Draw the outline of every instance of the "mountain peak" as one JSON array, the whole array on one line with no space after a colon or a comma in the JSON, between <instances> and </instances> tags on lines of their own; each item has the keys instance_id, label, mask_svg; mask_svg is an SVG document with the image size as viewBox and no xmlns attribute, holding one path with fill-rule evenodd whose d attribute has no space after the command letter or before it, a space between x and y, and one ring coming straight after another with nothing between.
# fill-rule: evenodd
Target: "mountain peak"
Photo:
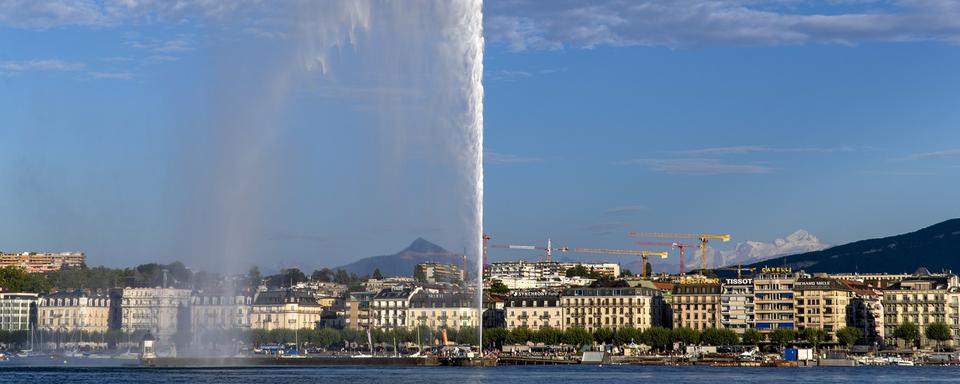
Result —
<instances>
[{"instance_id":1,"label":"mountain peak","mask_svg":"<svg viewBox=\"0 0 960 384\"><path fill-rule=\"evenodd\" d=\"M421 237L417 237L408 247L404 249L401 253L448 253L448 251L441 247Z\"/></svg>"}]
</instances>

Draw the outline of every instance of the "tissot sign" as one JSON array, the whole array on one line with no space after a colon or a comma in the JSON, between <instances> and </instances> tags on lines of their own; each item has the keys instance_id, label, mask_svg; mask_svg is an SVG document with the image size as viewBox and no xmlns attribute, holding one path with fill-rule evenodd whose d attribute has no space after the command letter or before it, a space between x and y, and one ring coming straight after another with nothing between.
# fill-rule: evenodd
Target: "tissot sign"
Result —
<instances>
[{"instance_id":1,"label":"tissot sign","mask_svg":"<svg viewBox=\"0 0 960 384\"><path fill-rule=\"evenodd\" d=\"M724 284L727 285L752 285L753 283L753 279L735 278L729 278L724 280Z\"/></svg>"}]
</instances>

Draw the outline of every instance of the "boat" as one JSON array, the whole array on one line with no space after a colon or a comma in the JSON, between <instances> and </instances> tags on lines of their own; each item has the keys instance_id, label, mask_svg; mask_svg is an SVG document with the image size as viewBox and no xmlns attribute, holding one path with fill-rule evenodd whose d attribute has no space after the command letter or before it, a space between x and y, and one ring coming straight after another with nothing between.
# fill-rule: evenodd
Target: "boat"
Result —
<instances>
[{"instance_id":1,"label":"boat","mask_svg":"<svg viewBox=\"0 0 960 384\"><path fill-rule=\"evenodd\" d=\"M913 366L917 365L912 361L908 360L900 360L896 362L897 367L898 366Z\"/></svg>"}]
</instances>

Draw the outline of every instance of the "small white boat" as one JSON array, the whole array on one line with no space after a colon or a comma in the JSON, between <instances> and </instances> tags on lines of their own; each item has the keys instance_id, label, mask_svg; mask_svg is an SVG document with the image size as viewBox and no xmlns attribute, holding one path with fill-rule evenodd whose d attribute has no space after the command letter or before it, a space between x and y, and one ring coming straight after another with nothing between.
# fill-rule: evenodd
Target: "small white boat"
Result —
<instances>
[{"instance_id":1,"label":"small white boat","mask_svg":"<svg viewBox=\"0 0 960 384\"><path fill-rule=\"evenodd\" d=\"M900 360L896 362L897 367L898 366L915 366L915 364L913 361L907 360Z\"/></svg>"}]
</instances>

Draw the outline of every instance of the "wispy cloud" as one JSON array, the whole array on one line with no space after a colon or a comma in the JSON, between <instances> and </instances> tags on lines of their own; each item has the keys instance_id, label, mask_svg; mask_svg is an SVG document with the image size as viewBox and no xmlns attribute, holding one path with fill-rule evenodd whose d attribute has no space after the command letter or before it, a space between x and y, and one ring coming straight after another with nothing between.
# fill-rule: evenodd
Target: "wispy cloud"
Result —
<instances>
[{"instance_id":1,"label":"wispy cloud","mask_svg":"<svg viewBox=\"0 0 960 384\"><path fill-rule=\"evenodd\" d=\"M604 211L603 214L609 216L619 216L633 214L649 210L647 207L640 205L629 205L627 206L623 206L611 208Z\"/></svg>"},{"instance_id":2,"label":"wispy cloud","mask_svg":"<svg viewBox=\"0 0 960 384\"><path fill-rule=\"evenodd\" d=\"M894 159L895 160L914 160L933 159L956 158L960 158L960 149L947 149L949 150L944 150L914 154Z\"/></svg>"},{"instance_id":3,"label":"wispy cloud","mask_svg":"<svg viewBox=\"0 0 960 384\"><path fill-rule=\"evenodd\" d=\"M88 74L94 78L101 79L126 80L130 80L134 78L133 74L126 72L89 72Z\"/></svg>"},{"instance_id":4,"label":"wispy cloud","mask_svg":"<svg viewBox=\"0 0 960 384\"><path fill-rule=\"evenodd\" d=\"M86 66L82 63L74 62L67 62L59 60L54 60L47 59L43 60L17 61L10 61L0 62L0 71L7 72L19 72L42 71L74 71L81 70Z\"/></svg>"},{"instance_id":5,"label":"wispy cloud","mask_svg":"<svg viewBox=\"0 0 960 384\"><path fill-rule=\"evenodd\" d=\"M934 172L926 171L908 171L886 170L882 170L880 171L864 171L863 173L868 175L887 176L932 176L936 174Z\"/></svg>"},{"instance_id":6,"label":"wispy cloud","mask_svg":"<svg viewBox=\"0 0 960 384\"><path fill-rule=\"evenodd\" d=\"M539 157L531 157L493 152L484 152L484 164L507 164L530 163L544 162L544 159Z\"/></svg>"},{"instance_id":7,"label":"wispy cloud","mask_svg":"<svg viewBox=\"0 0 960 384\"><path fill-rule=\"evenodd\" d=\"M195 49L193 34L179 34L174 37L166 40L151 39L145 40L135 39L127 41L126 45L132 48L139 49L158 54L165 54L190 51Z\"/></svg>"},{"instance_id":8,"label":"wispy cloud","mask_svg":"<svg viewBox=\"0 0 960 384\"><path fill-rule=\"evenodd\" d=\"M773 168L764 164L752 163L742 163L728 162L715 159L697 158L679 158L677 159L635 159L618 162L617 164L624 165L639 165L651 171L668 174L714 175L723 174L764 174L774 172Z\"/></svg>"},{"instance_id":9,"label":"wispy cloud","mask_svg":"<svg viewBox=\"0 0 960 384\"><path fill-rule=\"evenodd\" d=\"M538 76L548 75L565 72L568 68L547 68L549 69L531 70L527 70L505 69L488 71L485 75L486 80L495 81L511 82L528 79Z\"/></svg>"},{"instance_id":10,"label":"wispy cloud","mask_svg":"<svg viewBox=\"0 0 960 384\"><path fill-rule=\"evenodd\" d=\"M628 223L618 222L609 222L605 223L598 223L581 226L579 229L582 231L587 232L593 235L605 235L612 234L617 232L621 232L628 227Z\"/></svg>"},{"instance_id":11,"label":"wispy cloud","mask_svg":"<svg viewBox=\"0 0 960 384\"><path fill-rule=\"evenodd\" d=\"M722 45L777 45L811 43L850 44L878 41L900 42L907 41L939 41L955 44L960 41L960 4L952 0L902 0L851 2L824 1L816 3L817 10L812 12L797 6L803 2L775 0L638 0L557 1L514 0L492 2L485 7L488 38L491 42L504 44L515 50L608 46L659 46L676 47Z\"/></svg>"},{"instance_id":12,"label":"wispy cloud","mask_svg":"<svg viewBox=\"0 0 960 384\"><path fill-rule=\"evenodd\" d=\"M674 153L679 155L690 156L732 155L738 154L761 153L828 153L851 152L866 148L866 147L845 146L835 147L775 147L751 145L745 146L715 147L675 151Z\"/></svg>"}]
</instances>

